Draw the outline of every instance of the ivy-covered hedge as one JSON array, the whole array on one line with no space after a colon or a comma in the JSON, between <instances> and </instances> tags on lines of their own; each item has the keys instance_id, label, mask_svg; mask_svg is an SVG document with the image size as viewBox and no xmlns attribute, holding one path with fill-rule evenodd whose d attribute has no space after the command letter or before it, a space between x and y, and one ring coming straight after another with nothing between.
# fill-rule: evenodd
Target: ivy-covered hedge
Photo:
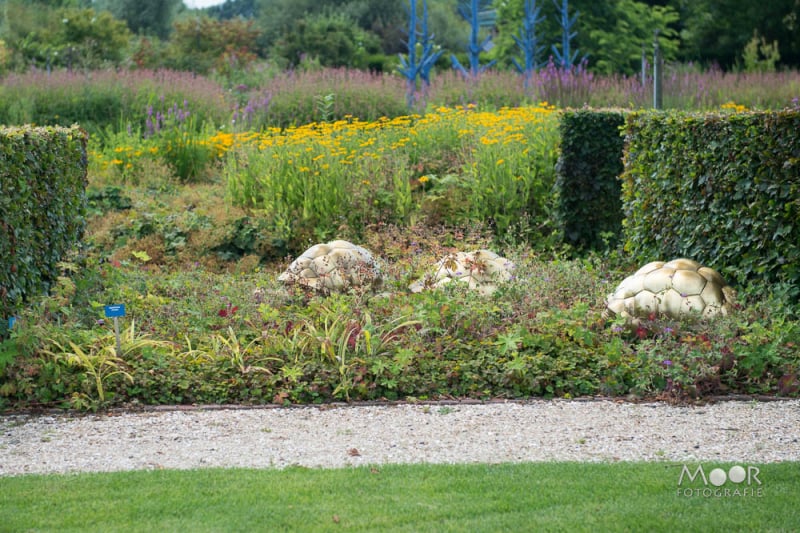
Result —
<instances>
[{"instance_id":1,"label":"ivy-covered hedge","mask_svg":"<svg viewBox=\"0 0 800 533\"><path fill-rule=\"evenodd\" d=\"M730 114L660 113L642 113L631 115L626 123L624 171L622 188L625 217L625 248L643 262L658 258L691 257L717 269L732 283L752 280L789 283L796 292L800 285L800 110L787 110L778 112L755 112Z\"/></svg>"},{"instance_id":2,"label":"ivy-covered hedge","mask_svg":"<svg viewBox=\"0 0 800 533\"><path fill-rule=\"evenodd\" d=\"M604 247L604 236L608 243L613 244L621 233L622 213L619 177L622 171L623 138L620 131L625 121L625 112L618 110L601 110L584 109L564 111L560 124L561 152L557 166L556 195L558 200L556 214L563 241L580 250L595 250Z\"/></svg>"},{"instance_id":3,"label":"ivy-covered hedge","mask_svg":"<svg viewBox=\"0 0 800 533\"><path fill-rule=\"evenodd\" d=\"M57 264L66 252L83 234L86 203L85 192L87 181L87 133L76 126L69 128L54 127L38 128L0 128L0 257L0 323L7 324L7 319L29 296L47 291L58 275Z\"/></svg>"}]
</instances>

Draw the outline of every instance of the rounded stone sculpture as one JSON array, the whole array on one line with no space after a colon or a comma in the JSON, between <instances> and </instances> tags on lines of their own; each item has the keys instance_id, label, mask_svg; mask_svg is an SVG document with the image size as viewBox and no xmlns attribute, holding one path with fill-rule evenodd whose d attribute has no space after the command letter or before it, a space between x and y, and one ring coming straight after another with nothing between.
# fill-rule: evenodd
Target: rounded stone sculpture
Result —
<instances>
[{"instance_id":1,"label":"rounded stone sculpture","mask_svg":"<svg viewBox=\"0 0 800 533\"><path fill-rule=\"evenodd\" d=\"M438 262L431 273L411 284L408 288L413 292L420 292L426 289L437 288L453 281L466 283L470 289L475 290L484 295L492 294L497 289L497 283L510 280L513 276L514 264L508 260L489 250L483 249L471 252L457 252L449 254Z\"/></svg>"},{"instance_id":2,"label":"rounded stone sculpture","mask_svg":"<svg viewBox=\"0 0 800 533\"><path fill-rule=\"evenodd\" d=\"M324 244L316 244L307 250L291 263L287 270L277 278L286 284L309 288L326 294L335 291L344 291L350 288L376 286L380 285L382 276L379 264L369 251L362 247L343 240L337 240Z\"/></svg>"},{"instance_id":3,"label":"rounded stone sculpture","mask_svg":"<svg viewBox=\"0 0 800 533\"><path fill-rule=\"evenodd\" d=\"M616 315L631 319L647 317L653 314L676 318L682 315L697 314L706 317L725 315L732 310L734 295L732 288L727 285L719 273L690 259L677 259L667 262L659 261L648 263L632 275L626 278L607 299L607 310Z\"/></svg>"}]
</instances>

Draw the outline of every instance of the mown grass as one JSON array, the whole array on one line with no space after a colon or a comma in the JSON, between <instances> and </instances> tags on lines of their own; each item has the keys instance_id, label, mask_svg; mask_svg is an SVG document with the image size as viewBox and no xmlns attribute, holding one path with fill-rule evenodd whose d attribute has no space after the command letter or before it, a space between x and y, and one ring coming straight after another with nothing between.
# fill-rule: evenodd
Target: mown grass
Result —
<instances>
[{"instance_id":1,"label":"mown grass","mask_svg":"<svg viewBox=\"0 0 800 533\"><path fill-rule=\"evenodd\" d=\"M196 531L487 531L792 531L800 527L800 513L793 498L800 483L800 466L796 463L758 465L760 485L753 482L753 492L744 493L746 481L739 486L729 482L721 489L740 490L741 496L685 496L677 492L682 465L670 463L581 464L577 463L530 463L486 465L394 465L340 469L243 470L147 471L123 473L32 476L0 479L0 523L3 531ZM683 481L683 486L703 487L698 477L694 482ZM731 465L714 464L727 470Z\"/></svg>"}]
</instances>

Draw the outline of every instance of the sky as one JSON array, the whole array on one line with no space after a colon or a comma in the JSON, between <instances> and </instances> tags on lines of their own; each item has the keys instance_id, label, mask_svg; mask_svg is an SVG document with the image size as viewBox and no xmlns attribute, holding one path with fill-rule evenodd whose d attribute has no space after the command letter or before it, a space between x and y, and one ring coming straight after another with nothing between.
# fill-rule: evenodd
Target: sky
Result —
<instances>
[{"instance_id":1,"label":"sky","mask_svg":"<svg viewBox=\"0 0 800 533\"><path fill-rule=\"evenodd\" d=\"M183 0L185 5L190 8L203 8L224 3L225 0Z\"/></svg>"}]
</instances>

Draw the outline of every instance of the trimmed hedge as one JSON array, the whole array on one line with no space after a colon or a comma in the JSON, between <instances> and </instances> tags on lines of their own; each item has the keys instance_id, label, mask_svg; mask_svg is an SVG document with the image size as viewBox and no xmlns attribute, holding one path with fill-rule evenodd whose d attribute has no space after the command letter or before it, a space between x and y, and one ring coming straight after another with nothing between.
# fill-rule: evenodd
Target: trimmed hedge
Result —
<instances>
[{"instance_id":1,"label":"trimmed hedge","mask_svg":"<svg viewBox=\"0 0 800 533\"><path fill-rule=\"evenodd\" d=\"M643 262L659 258L690 257L716 268L731 282L754 280L789 283L796 299L800 285L800 112L795 109L777 112L756 112L731 114L659 113L639 113L629 116L626 126L626 147L622 188L625 217L625 248Z\"/></svg>"},{"instance_id":2,"label":"trimmed hedge","mask_svg":"<svg viewBox=\"0 0 800 533\"><path fill-rule=\"evenodd\" d=\"M46 292L58 275L57 264L70 247L82 236L85 223L87 172L87 133L76 126L69 128L54 127L36 128L0 128L0 255L0 322L4 322L30 296Z\"/></svg>"},{"instance_id":3,"label":"trimmed hedge","mask_svg":"<svg viewBox=\"0 0 800 533\"><path fill-rule=\"evenodd\" d=\"M599 250L605 245L604 237L611 246L617 242L622 229L622 219L621 190L619 177L623 170L622 157L624 140L620 131L625 122L625 112L618 110L600 110L585 109L564 111L560 124L561 152L557 166L556 193L557 200L556 215L563 241L579 250Z\"/></svg>"}]
</instances>

